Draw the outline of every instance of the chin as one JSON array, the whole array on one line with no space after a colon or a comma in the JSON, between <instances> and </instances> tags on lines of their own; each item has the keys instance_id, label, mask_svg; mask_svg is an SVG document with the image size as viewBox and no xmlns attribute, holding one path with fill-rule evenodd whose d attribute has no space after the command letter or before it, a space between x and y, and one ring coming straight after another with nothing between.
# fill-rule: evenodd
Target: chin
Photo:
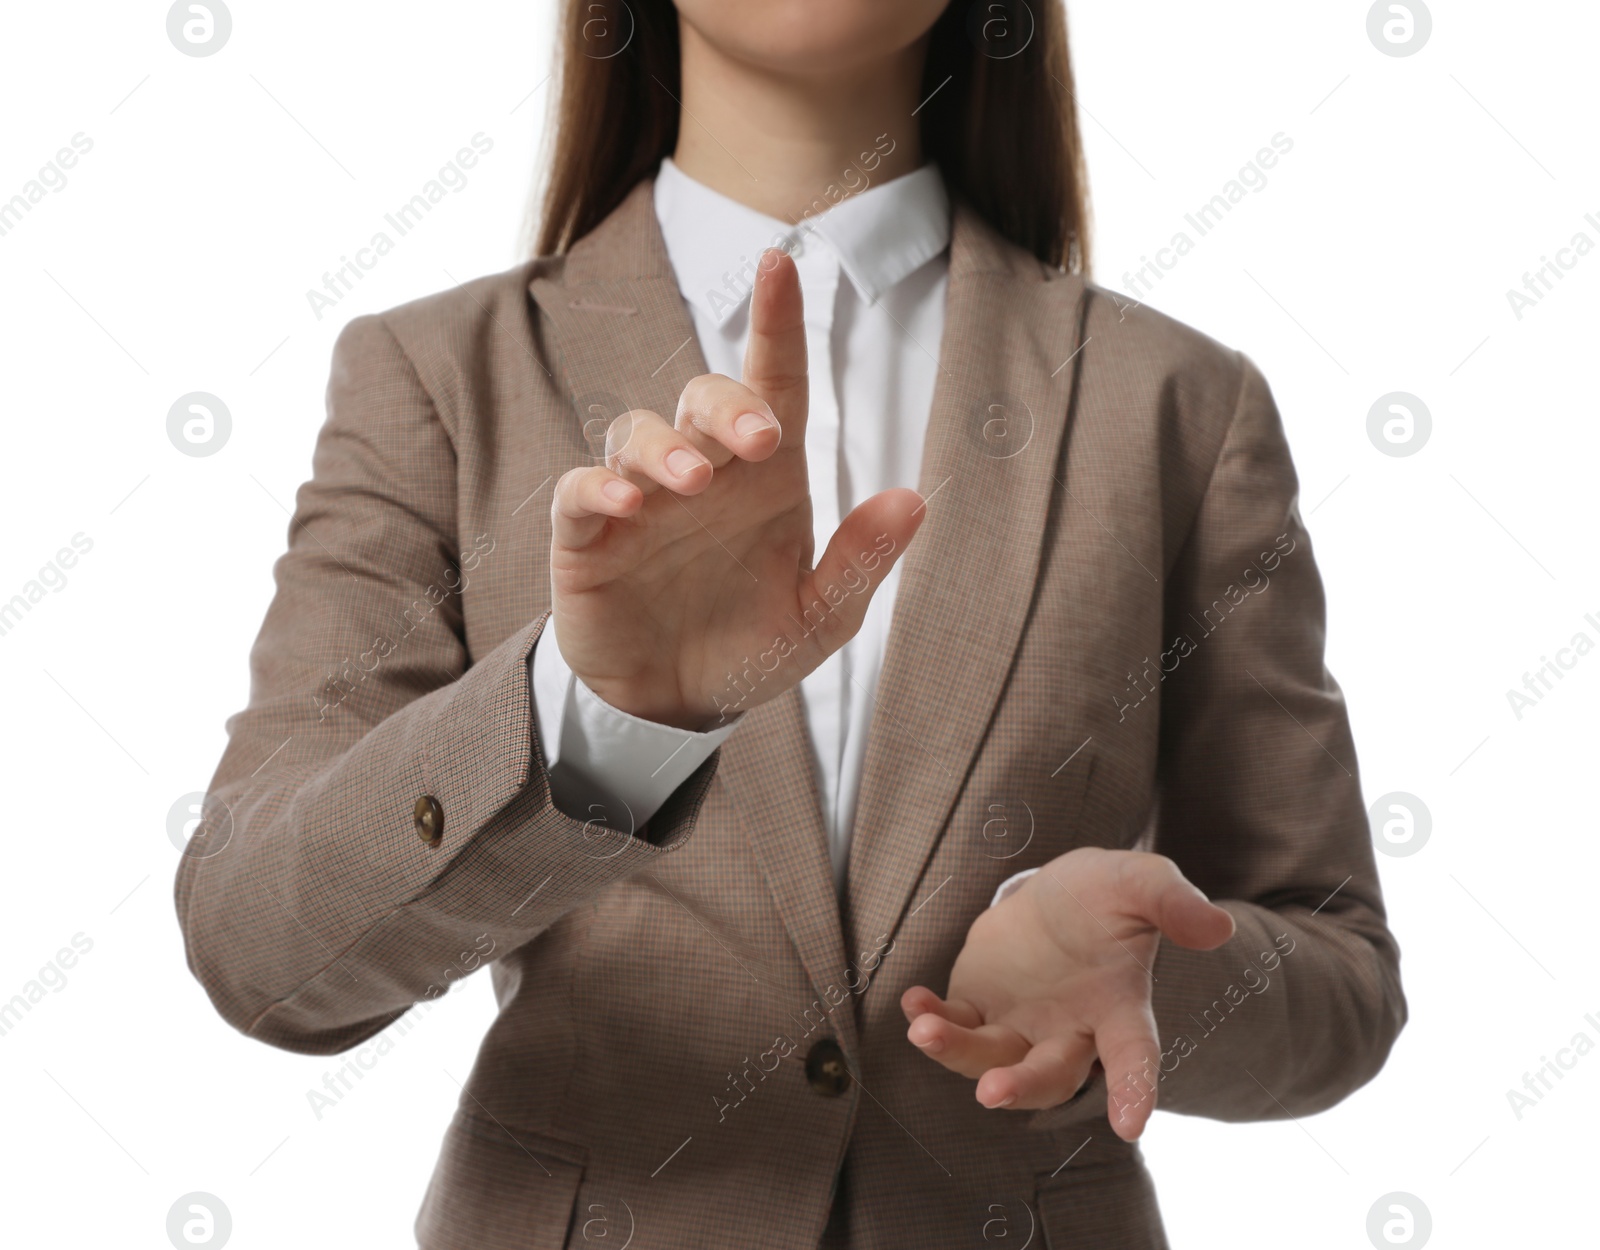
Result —
<instances>
[{"instance_id":1,"label":"chin","mask_svg":"<svg viewBox=\"0 0 1600 1250\"><path fill-rule=\"evenodd\" d=\"M679 15L700 37L724 54L775 72L809 74L837 72L873 62L880 62L913 44L925 34L947 6L948 0L675 0Z\"/></svg>"}]
</instances>

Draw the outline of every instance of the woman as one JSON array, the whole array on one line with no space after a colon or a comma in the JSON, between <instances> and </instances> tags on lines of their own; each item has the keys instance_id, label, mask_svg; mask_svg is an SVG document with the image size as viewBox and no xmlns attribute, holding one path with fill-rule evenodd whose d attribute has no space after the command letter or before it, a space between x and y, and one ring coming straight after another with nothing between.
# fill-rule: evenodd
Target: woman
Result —
<instances>
[{"instance_id":1,"label":"woman","mask_svg":"<svg viewBox=\"0 0 1600 1250\"><path fill-rule=\"evenodd\" d=\"M1164 1245L1154 1192L1135 1142L1155 1105L1232 1121L1306 1114L1330 1106L1377 1072L1405 1018L1396 946L1385 925L1342 696L1322 665L1323 603L1280 422L1265 382L1246 357L1086 283L1087 218L1062 14L1055 4L948 6L941 0L636 0L567 7L560 121L539 250L530 265L347 326L336 347L327 416L253 661L252 704L237 718L177 894L191 965L225 1018L263 1042L317 1054L354 1047L487 962L500 1003L417 1221L425 1248L576 1245L961 1246L1004 1235L1058 1247Z\"/></svg>"}]
</instances>

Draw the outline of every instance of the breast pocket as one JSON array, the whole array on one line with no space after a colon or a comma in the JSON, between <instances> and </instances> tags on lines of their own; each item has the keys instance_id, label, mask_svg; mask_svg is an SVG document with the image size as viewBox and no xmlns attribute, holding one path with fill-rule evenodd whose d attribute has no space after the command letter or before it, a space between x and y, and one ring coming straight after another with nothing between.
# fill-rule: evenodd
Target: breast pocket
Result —
<instances>
[{"instance_id":1,"label":"breast pocket","mask_svg":"<svg viewBox=\"0 0 1600 1250\"><path fill-rule=\"evenodd\" d=\"M1040 1179L1036 1199L1047 1250L1169 1250L1151 1177L1141 1162L1132 1162L1069 1169L1059 1176Z\"/></svg>"},{"instance_id":2,"label":"breast pocket","mask_svg":"<svg viewBox=\"0 0 1600 1250\"><path fill-rule=\"evenodd\" d=\"M449 1130L415 1226L420 1250L559 1250L565 1246L586 1158L582 1147L520 1130L512 1130L458 1111Z\"/></svg>"}]
</instances>

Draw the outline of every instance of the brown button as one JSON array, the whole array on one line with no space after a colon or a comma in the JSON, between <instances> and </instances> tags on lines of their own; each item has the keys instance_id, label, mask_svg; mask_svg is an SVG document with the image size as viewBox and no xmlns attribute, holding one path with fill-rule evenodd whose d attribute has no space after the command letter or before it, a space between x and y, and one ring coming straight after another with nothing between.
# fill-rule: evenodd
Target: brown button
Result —
<instances>
[{"instance_id":1,"label":"brown button","mask_svg":"<svg viewBox=\"0 0 1600 1250\"><path fill-rule=\"evenodd\" d=\"M417 799L413 811L414 827L420 839L430 847L437 847L441 844L444 824L444 814L441 804L432 795L423 795Z\"/></svg>"},{"instance_id":2,"label":"brown button","mask_svg":"<svg viewBox=\"0 0 1600 1250\"><path fill-rule=\"evenodd\" d=\"M810 1049L805 1061L805 1069L808 1082L815 1091L826 1096L836 1097L845 1093L851 1085L852 1078L848 1069L844 1053L836 1040L830 1037L821 1039Z\"/></svg>"}]
</instances>

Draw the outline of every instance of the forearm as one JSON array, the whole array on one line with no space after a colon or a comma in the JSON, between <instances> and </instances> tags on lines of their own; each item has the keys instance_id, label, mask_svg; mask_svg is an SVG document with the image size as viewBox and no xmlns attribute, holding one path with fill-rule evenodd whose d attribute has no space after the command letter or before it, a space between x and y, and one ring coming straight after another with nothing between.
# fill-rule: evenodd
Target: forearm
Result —
<instances>
[{"instance_id":1,"label":"forearm","mask_svg":"<svg viewBox=\"0 0 1600 1250\"><path fill-rule=\"evenodd\" d=\"M1314 915L1304 906L1275 910L1256 904L1223 900L1238 926L1234 937L1217 950L1201 952L1162 942L1154 968L1153 1006L1161 1049L1158 1103L1164 1109L1233 1122L1309 1115L1330 1107L1370 1080L1382 1066L1406 1019L1396 951L1385 927L1359 904L1341 912L1329 907Z\"/></svg>"},{"instance_id":2,"label":"forearm","mask_svg":"<svg viewBox=\"0 0 1600 1250\"><path fill-rule=\"evenodd\" d=\"M232 834L219 854L184 858L176 896L191 966L223 1016L242 1030L277 1045L312 1051L338 1050L376 1032L416 1000L442 992L450 981L536 935L576 904L644 866L686 837L715 765L709 759L656 816L657 846L621 830L572 819L554 807L536 743L526 661L541 622L510 638L457 681L407 704L334 758L317 758L316 734L304 732L298 753L293 737L265 770L250 774L251 754L268 736L246 716L211 791L232 810ZM444 820L436 843L422 839L412 809L425 794L437 801Z\"/></svg>"}]
</instances>

